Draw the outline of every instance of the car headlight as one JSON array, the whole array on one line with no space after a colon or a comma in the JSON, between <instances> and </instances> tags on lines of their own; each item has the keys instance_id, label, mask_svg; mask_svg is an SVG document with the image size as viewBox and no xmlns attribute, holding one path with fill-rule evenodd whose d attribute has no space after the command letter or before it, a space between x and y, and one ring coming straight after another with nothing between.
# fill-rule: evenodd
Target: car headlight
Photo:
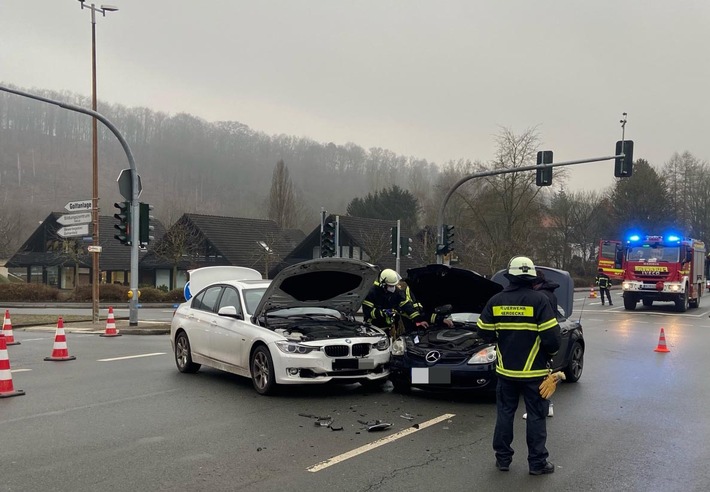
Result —
<instances>
[{"instance_id":1,"label":"car headlight","mask_svg":"<svg viewBox=\"0 0 710 492\"><path fill-rule=\"evenodd\" d=\"M673 292L678 292L681 290L681 286L677 284L674 284L669 286L669 290Z\"/></svg>"},{"instance_id":2,"label":"car headlight","mask_svg":"<svg viewBox=\"0 0 710 492\"><path fill-rule=\"evenodd\" d=\"M384 336L384 337L374 344L371 346L375 349L382 351L386 350L390 345L389 338L388 336Z\"/></svg>"},{"instance_id":3,"label":"car headlight","mask_svg":"<svg viewBox=\"0 0 710 492\"><path fill-rule=\"evenodd\" d=\"M274 344L283 352L289 354L296 354L300 355L307 354L315 350L319 350L319 348L296 343L287 341L278 341Z\"/></svg>"},{"instance_id":4,"label":"car headlight","mask_svg":"<svg viewBox=\"0 0 710 492\"><path fill-rule=\"evenodd\" d=\"M479 351L471 357L467 363L468 365L477 364L485 364L495 362L497 358L496 350L495 346L489 346Z\"/></svg>"},{"instance_id":5,"label":"car headlight","mask_svg":"<svg viewBox=\"0 0 710 492\"><path fill-rule=\"evenodd\" d=\"M631 283L629 282L622 282L622 290L630 290L631 288Z\"/></svg>"},{"instance_id":6,"label":"car headlight","mask_svg":"<svg viewBox=\"0 0 710 492\"><path fill-rule=\"evenodd\" d=\"M394 355L399 356L404 355L406 346L404 339L401 337L393 341L392 345L391 354Z\"/></svg>"}]
</instances>

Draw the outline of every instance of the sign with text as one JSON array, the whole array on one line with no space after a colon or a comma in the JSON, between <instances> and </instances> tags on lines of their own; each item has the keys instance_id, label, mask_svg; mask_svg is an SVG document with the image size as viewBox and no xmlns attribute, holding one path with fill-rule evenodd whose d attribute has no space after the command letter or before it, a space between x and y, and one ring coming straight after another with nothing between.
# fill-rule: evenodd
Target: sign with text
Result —
<instances>
[{"instance_id":1,"label":"sign with text","mask_svg":"<svg viewBox=\"0 0 710 492\"><path fill-rule=\"evenodd\" d=\"M78 201L74 201L70 202L65 205L65 209L68 211L75 211L92 210L92 200L80 200Z\"/></svg>"},{"instance_id":2,"label":"sign with text","mask_svg":"<svg viewBox=\"0 0 710 492\"><path fill-rule=\"evenodd\" d=\"M93 253L100 253L102 250L102 246L93 245L89 245L88 247L87 245L87 251Z\"/></svg>"},{"instance_id":3,"label":"sign with text","mask_svg":"<svg viewBox=\"0 0 710 492\"><path fill-rule=\"evenodd\" d=\"M88 224L83 224L81 225L76 225L63 227L58 230L57 233L60 237L65 238L82 236L88 234L89 229Z\"/></svg>"},{"instance_id":4,"label":"sign with text","mask_svg":"<svg viewBox=\"0 0 710 492\"><path fill-rule=\"evenodd\" d=\"M92 219L92 212L85 212L87 213L72 214L68 214L60 216L57 220L58 223L64 226L71 225L86 224L91 223Z\"/></svg>"}]
</instances>

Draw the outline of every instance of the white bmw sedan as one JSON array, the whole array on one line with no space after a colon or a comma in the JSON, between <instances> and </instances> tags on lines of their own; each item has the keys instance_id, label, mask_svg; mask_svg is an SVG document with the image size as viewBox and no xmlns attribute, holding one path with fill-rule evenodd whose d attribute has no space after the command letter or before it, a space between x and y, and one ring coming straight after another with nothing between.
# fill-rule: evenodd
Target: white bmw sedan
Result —
<instances>
[{"instance_id":1,"label":"white bmw sedan","mask_svg":"<svg viewBox=\"0 0 710 492\"><path fill-rule=\"evenodd\" d=\"M312 260L286 267L272 281L262 280L259 272L248 268L234 267L208 267L190 271L190 290L198 292L175 311L171 326L171 342L178 370L184 373L194 373L203 365L251 378L256 391L261 394L271 394L280 384L320 384L332 381L353 382L374 386L384 384L389 376L390 347L389 338L383 330L355 319L355 315L378 274L377 268L366 262L343 258L326 258Z\"/></svg>"}]
</instances>

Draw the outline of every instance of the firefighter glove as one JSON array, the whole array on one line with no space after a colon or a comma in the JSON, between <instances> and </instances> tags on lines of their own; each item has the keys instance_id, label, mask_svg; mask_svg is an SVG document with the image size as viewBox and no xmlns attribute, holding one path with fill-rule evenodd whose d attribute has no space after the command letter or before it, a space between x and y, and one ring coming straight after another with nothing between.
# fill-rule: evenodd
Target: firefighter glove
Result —
<instances>
[{"instance_id":1,"label":"firefighter glove","mask_svg":"<svg viewBox=\"0 0 710 492\"><path fill-rule=\"evenodd\" d=\"M555 391L557 387L558 382L565 379L565 376L563 372L558 371L558 372L548 374L542 382L539 387L541 397L546 400L550 398Z\"/></svg>"}]
</instances>

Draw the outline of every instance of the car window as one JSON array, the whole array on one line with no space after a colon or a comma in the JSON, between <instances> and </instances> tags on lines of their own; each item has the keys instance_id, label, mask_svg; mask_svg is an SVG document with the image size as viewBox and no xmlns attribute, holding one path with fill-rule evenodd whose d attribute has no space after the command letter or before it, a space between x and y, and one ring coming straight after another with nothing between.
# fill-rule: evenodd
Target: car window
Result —
<instances>
[{"instance_id":1,"label":"car window","mask_svg":"<svg viewBox=\"0 0 710 492\"><path fill-rule=\"evenodd\" d=\"M237 290L231 287L225 287L221 298L219 304L217 311L222 308L227 306L231 306L235 308L237 314L241 314L242 311L239 296Z\"/></svg>"},{"instance_id":2,"label":"car window","mask_svg":"<svg viewBox=\"0 0 710 492\"><path fill-rule=\"evenodd\" d=\"M243 293L246 305L246 309L249 314L253 313L258 305L266 290L266 288L260 288L256 289L244 289Z\"/></svg>"},{"instance_id":3,"label":"car window","mask_svg":"<svg viewBox=\"0 0 710 492\"><path fill-rule=\"evenodd\" d=\"M222 289L222 286L214 286L206 289L197 295L193 301L192 307L195 309L209 312L216 313L216 302Z\"/></svg>"}]
</instances>

